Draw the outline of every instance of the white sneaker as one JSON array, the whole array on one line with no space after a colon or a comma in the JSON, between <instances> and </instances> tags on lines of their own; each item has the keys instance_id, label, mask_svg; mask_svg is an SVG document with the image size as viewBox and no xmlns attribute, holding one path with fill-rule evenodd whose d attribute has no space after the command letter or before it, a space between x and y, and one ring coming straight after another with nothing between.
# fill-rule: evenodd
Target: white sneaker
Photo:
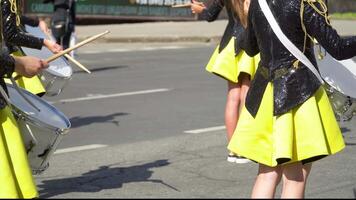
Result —
<instances>
[{"instance_id":1,"label":"white sneaker","mask_svg":"<svg viewBox=\"0 0 356 200\"><path fill-rule=\"evenodd\" d=\"M252 162L250 160L244 157L237 155L233 153L229 153L227 159L228 162L236 163L241 164Z\"/></svg>"},{"instance_id":2,"label":"white sneaker","mask_svg":"<svg viewBox=\"0 0 356 200\"><path fill-rule=\"evenodd\" d=\"M235 163L237 158L237 156L235 154L229 153L227 159L228 163L229 162Z\"/></svg>"},{"instance_id":3,"label":"white sneaker","mask_svg":"<svg viewBox=\"0 0 356 200\"><path fill-rule=\"evenodd\" d=\"M243 164L251 162L252 161L244 157L237 155L236 156L235 162L239 164Z\"/></svg>"}]
</instances>

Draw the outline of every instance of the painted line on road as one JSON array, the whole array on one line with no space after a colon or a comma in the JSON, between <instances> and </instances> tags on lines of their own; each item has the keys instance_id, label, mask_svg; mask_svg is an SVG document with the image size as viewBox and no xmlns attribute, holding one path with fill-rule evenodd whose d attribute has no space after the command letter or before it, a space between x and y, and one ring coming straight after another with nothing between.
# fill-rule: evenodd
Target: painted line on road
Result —
<instances>
[{"instance_id":1,"label":"painted line on road","mask_svg":"<svg viewBox=\"0 0 356 200\"><path fill-rule=\"evenodd\" d=\"M215 126L217 127L212 127L199 129L191 130L184 131L184 133L195 134L203 133L208 132L223 130L227 129L224 127L226 126Z\"/></svg>"},{"instance_id":2,"label":"painted line on road","mask_svg":"<svg viewBox=\"0 0 356 200\"><path fill-rule=\"evenodd\" d=\"M57 103L63 103L74 102L90 100L102 99L119 97L124 96L130 96L134 95L147 94L163 92L171 91L173 89L162 88L158 89L146 90L130 92L120 93L105 95L97 94L99 95L93 95L85 97L73 98L69 99L65 99L54 102L51 102L52 104Z\"/></svg>"},{"instance_id":3,"label":"painted line on road","mask_svg":"<svg viewBox=\"0 0 356 200\"><path fill-rule=\"evenodd\" d=\"M180 49L187 48L189 47L179 46L166 46L164 47L144 47L136 49L128 49L122 48L110 49L103 51L96 50L92 50L82 51L78 53L80 54L94 54L107 53L124 52L142 51L147 51L164 50L169 50Z\"/></svg>"},{"instance_id":4,"label":"painted line on road","mask_svg":"<svg viewBox=\"0 0 356 200\"><path fill-rule=\"evenodd\" d=\"M54 152L54 154L60 154L73 152L87 150L102 148L106 147L109 145L97 144L93 144L91 145L87 145L75 147L59 149Z\"/></svg>"}]
</instances>

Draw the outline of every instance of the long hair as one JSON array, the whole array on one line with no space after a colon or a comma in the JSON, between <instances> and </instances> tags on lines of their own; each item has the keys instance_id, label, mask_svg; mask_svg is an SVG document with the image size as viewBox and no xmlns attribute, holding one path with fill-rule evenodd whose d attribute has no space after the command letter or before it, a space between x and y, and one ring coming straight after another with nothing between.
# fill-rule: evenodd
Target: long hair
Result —
<instances>
[{"instance_id":1,"label":"long hair","mask_svg":"<svg viewBox=\"0 0 356 200\"><path fill-rule=\"evenodd\" d=\"M247 26L248 16L248 12L250 1L251 0L230 0L232 1L233 9L239 18L242 25L246 28Z\"/></svg>"}]
</instances>

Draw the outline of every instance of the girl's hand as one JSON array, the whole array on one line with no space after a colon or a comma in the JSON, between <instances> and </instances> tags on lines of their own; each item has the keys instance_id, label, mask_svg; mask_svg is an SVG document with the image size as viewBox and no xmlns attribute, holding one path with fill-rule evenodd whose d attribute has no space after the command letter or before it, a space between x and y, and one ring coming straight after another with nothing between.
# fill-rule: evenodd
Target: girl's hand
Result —
<instances>
[{"instance_id":1,"label":"girl's hand","mask_svg":"<svg viewBox=\"0 0 356 200\"><path fill-rule=\"evenodd\" d=\"M206 9L206 6L201 2L194 0L192 0L191 6L191 10L193 14L198 14L202 13L203 10Z\"/></svg>"}]
</instances>

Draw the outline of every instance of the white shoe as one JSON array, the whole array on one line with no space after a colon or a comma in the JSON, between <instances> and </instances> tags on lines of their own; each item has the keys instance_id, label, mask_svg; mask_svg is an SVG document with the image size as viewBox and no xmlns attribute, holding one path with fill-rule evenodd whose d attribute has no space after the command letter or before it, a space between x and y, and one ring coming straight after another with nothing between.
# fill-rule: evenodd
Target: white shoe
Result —
<instances>
[{"instance_id":1,"label":"white shoe","mask_svg":"<svg viewBox=\"0 0 356 200\"><path fill-rule=\"evenodd\" d=\"M244 157L237 155L233 153L229 153L227 159L228 162L236 163L241 164L252 162L250 160Z\"/></svg>"},{"instance_id":2,"label":"white shoe","mask_svg":"<svg viewBox=\"0 0 356 200\"><path fill-rule=\"evenodd\" d=\"M236 156L235 162L239 164L243 164L251 162L252 161L244 157L237 155Z\"/></svg>"},{"instance_id":3,"label":"white shoe","mask_svg":"<svg viewBox=\"0 0 356 200\"><path fill-rule=\"evenodd\" d=\"M234 154L230 154L232 153L228 154L227 161L230 162L235 163L237 158L238 157Z\"/></svg>"}]
</instances>

